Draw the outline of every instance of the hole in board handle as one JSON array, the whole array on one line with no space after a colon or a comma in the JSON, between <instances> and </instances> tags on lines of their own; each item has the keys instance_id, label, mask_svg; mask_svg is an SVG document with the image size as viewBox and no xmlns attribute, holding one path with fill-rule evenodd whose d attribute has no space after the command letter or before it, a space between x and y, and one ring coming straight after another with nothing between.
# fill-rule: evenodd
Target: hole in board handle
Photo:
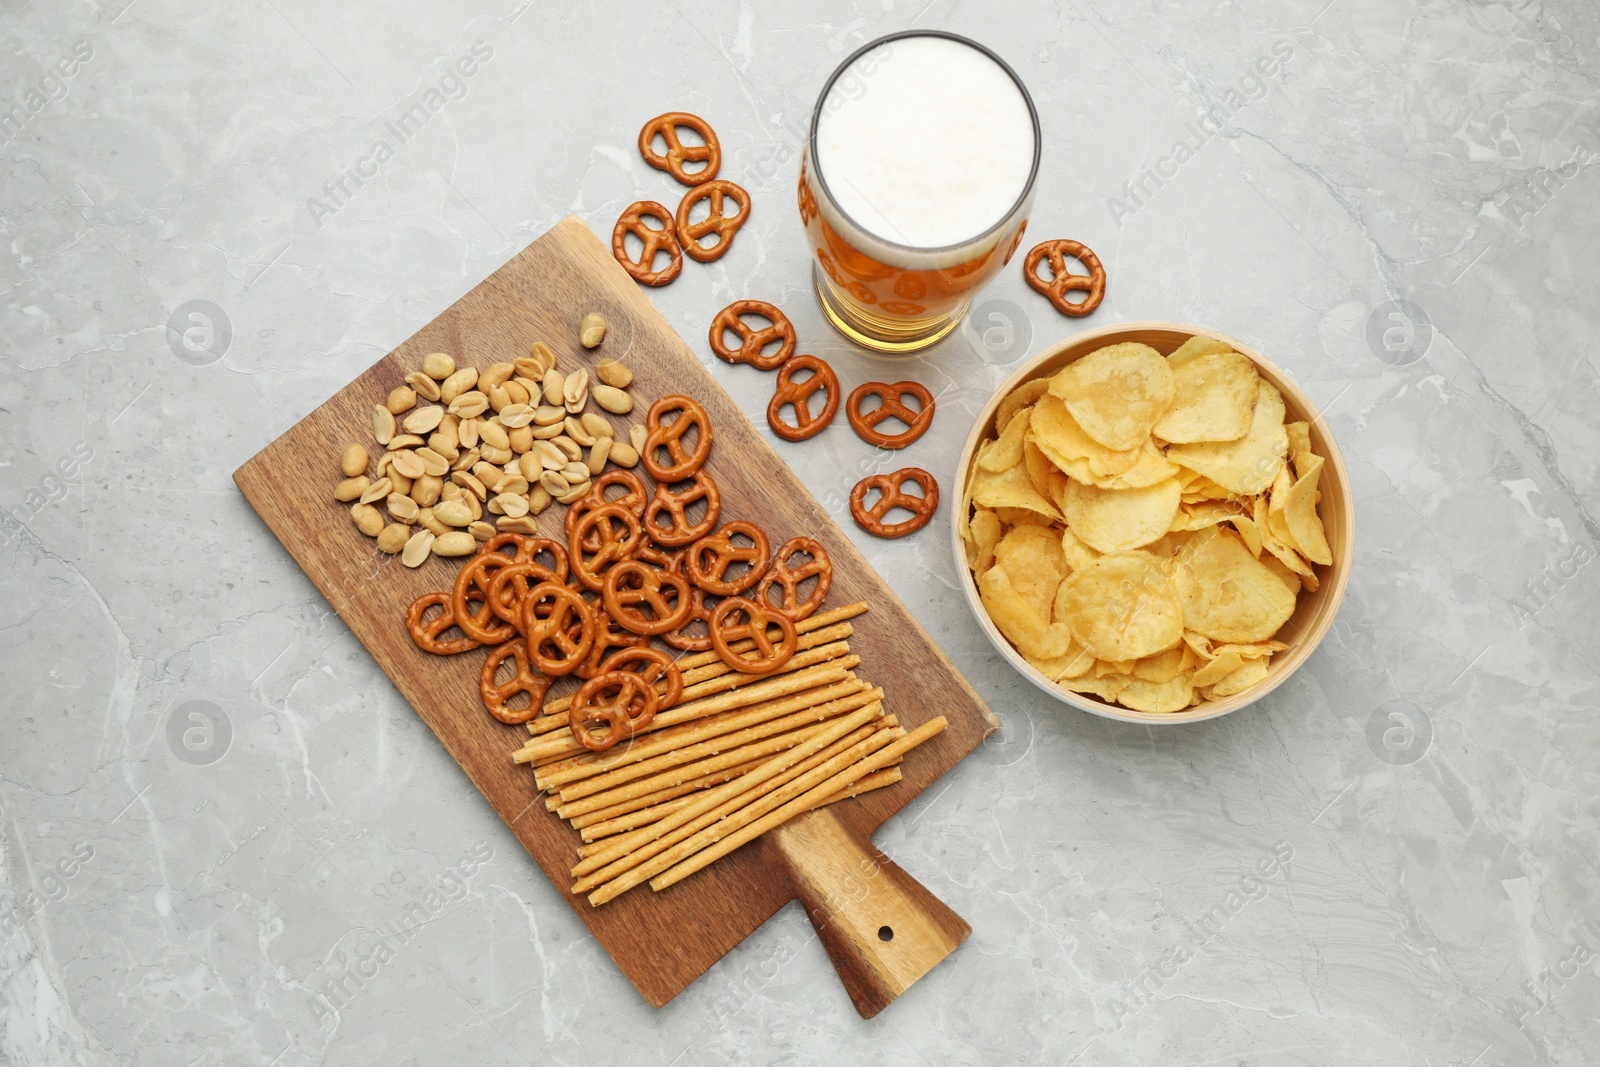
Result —
<instances>
[{"instance_id":1,"label":"hole in board handle","mask_svg":"<svg viewBox=\"0 0 1600 1067\"><path fill-rule=\"evenodd\" d=\"M884 925L879 928L877 934L880 941L887 942L891 941L894 937L894 933L891 927Z\"/></svg>"}]
</instances>

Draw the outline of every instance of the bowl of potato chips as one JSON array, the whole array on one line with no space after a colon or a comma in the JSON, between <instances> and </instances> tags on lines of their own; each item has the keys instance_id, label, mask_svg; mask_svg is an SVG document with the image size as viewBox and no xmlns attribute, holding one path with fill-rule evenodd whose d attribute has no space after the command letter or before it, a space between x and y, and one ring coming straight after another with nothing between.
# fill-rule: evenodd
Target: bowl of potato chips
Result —
<instances>
[{"instance_id":1,"label":"bowl of potato chips","mask_svg":"<svg viewBox=\"0 0 1600 1067\"><path fill-rule=\"evenodd\" d=\"M1062 342L1022 367L987 403L970 434L957 468L962 495L952 523L956 558L965 562L963 589L981 627L1003 657L1039 688L1077 708L1106 717L1145 723L1194 722L1235 711L1272 691L1305 661L1331 624L1344 593L1353 556L1354 512L1347 472L1328 428L1293 380L1254 350L1220 333L1179 323L1147 322L1106 327Z\"/></svg>"}]
</instances>

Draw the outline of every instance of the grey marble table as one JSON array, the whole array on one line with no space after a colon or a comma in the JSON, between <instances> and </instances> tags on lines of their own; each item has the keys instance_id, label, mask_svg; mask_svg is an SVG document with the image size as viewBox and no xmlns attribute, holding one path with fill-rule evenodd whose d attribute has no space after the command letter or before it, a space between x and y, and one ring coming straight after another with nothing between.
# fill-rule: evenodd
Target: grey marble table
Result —
<instances>
[{"instance_id":1,"label":"grey marble table","mask_svg":"<svg viewBox=\"0 0 1600 1067\"><path fill-rule=\"evenodd\" d=\"M0 20L0 509L0 1064L1212 1064L1588 1064L1600 1059L1600 738L1597 586L1600 9L1588 1L1243 0L1239 3L795 4L314 3L310 0L8 0ZM938 394L939 421L906 458L948 477L973 413L1018 360L1086 327L1150 317L1203 323L1244 338L1294 374L1325 412L1351 468L1359 521L1356 567L1335 630L1292 682L1241 714L1183 729L1147 729L1094 719L1043 698L993 655L956 591L956 566L941 531L860 547L1005 721L1004 732L883 828L882 848L973 923L970 941L873 1022L858 1019L803 914L791 905L662 1011L647 1007L230 484L230 471L552 224L575 212L603 234L627 202L672 191L632 144L643 119L672 107L710 116L757 209L732 254L650 296L706 361L705 322L727 300L754 294L787 307L805 343L855 381L903 370ZM903 366L849 350L815 309L793 198L800 132L828 70L864 40L914 25L963 31L1003 53L1036 93L1046 142L1032 235L1081 238L1108 264L1111 291L1092 319L1061 319L1009 269L958 334ZM834 514L874 455L843 431L784 454ZM765 376L715 363L714 372L754 418L771 388Z\"/></svg>"}]
</instances>

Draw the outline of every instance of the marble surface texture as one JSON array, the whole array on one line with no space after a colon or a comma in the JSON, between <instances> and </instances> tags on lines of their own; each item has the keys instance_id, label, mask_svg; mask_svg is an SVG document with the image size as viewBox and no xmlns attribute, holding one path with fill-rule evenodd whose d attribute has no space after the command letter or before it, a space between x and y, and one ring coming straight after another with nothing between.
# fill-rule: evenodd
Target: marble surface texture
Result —
<instances>
[{"instance_id":1,"label":"marble surface texture","mask_svg":"<svg viewBox=\"0 0 1600 1067\"><path fill-rule=\"evenodd\" d=\"M1304 0L976 2L630 3L7 0L0 19L0 724L0 1064L1034 1064L1588 1064L1600 1061L1599 427L1600 9L1590 0ZM731 255L650 296L709 365L704 323L730 298L778 301L847 382L900 373L938 394L939 420L905 458L949 478L972 416L1010 367L1075 331L1128 319L1192 320L1241 337L1289 370L1322 408L1347 458L1359 512L1356 566L1336 628L1293 680L1245 712L1185 729L1120 726L1052 703L998 660L961 601L944 526L892 543L854 533L867 556L1005 721L1005 731L884 827L878 844L974 925L971 940L873 1022L859 1020L802 913L792 904L662 1011L647 1007L234 489L234 468L559 219L576 212L603 234L628 202L672 192L633 148L641 121L671 107L709 116L757 209ZM821 81L860 42L907 27L944 27L982 39L1011 61L1037 97L1046 143L1030 237L1073 236L1098 250L1112 277L1104 307L1085 321L1060 318L1010 268L979 301L972 325L906 364L873 360L832 335L815 307L793 197L799 138ZM782 454L841 519L847 488L880 459L844 431ZM713 370L752 418L766 405L767 377L716 363ZM387 123L431 98L427 122L376 161ZM168 321L200 330L220 358L175 344ZM389 933L420 905L429 919L406 938Z\"/></svg>"}]
</instances>

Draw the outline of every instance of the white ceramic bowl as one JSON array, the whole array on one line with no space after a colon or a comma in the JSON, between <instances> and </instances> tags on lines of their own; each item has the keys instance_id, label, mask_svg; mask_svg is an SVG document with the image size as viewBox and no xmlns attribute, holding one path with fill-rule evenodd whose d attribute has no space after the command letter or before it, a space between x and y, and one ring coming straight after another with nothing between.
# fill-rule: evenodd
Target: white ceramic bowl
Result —
<instances>
[{"instance_id":1,"label":"white ceramic bowl","mask_svg":"<svg viewBox=\"0 0 1600 1067\"><path fill-rule=\"evenodd\" d=\"M1001 656L1033 684L1057 700L1090 713L1122 721L1166 725L1202 721L1235 711L1265 696L1290 676L1309 656L1333 622L1346 587L1353 558L1355 522L1348 474L1328 427L1293 380L1249 346L1214 330L1173 322L1133 322L1093 330L1057 344L1020 367L991 397L972 427L958 463L950 532L966 599L978 623ZM1308 421L1313 450L1326 460L1319 486L1322 497L1319 507L1334 560L1331 566L1315 568L1321 583L1315 593L1302 590L1294 613L1277 636L1291 647L1272 656L1266 679L1233 697L1204 702L1177 713L1142 713L1084 694L1068 692L1029 664L999 631L981 603L959 533L968 474L980 441L994 436L994 416L1001 399L1024 382L1056 373L1068 363L1101 347L1121 342L1141 342L1166 355L1194 334L1223 341L1255 362L1258 372L1281 391L1287 408L1286 421Z\"/></svg>"}]
</instances>

